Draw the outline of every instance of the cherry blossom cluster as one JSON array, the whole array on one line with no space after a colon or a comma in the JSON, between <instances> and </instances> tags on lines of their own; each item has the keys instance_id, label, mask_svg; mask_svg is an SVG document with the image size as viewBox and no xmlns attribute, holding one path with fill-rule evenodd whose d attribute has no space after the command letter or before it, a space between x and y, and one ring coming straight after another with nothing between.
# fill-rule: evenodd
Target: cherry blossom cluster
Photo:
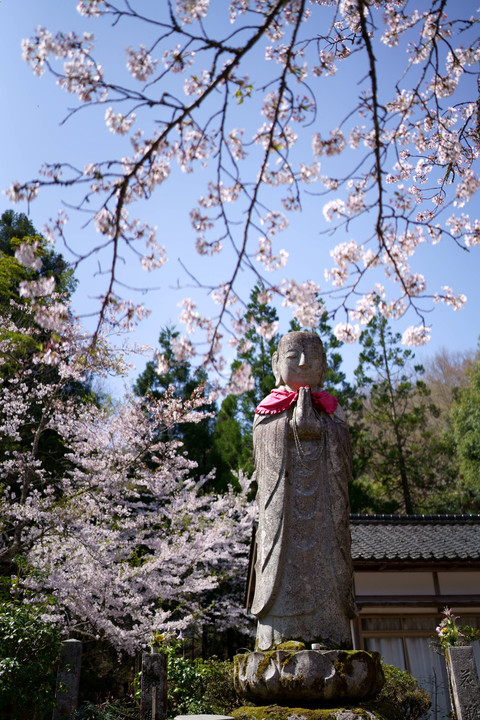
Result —
<instances>
[{"instance_id":1,"label":"cherry blossom cluster","mask_svg":"<svg viewBox=\"0 0 480 720\"><path fill-rule=\"evenodd\" d=\"M58 84L69 93L76 94L81 102L102 101L106 99L108 93L105 85L102 67L92 59L91 54L94 48L94 36L90 33L84 33L80 36L73 32L67 34L60 32L54 35L46 29L39 26L34 37L22 42L23 59L30 64L34 72L39 76L43 75L50 55L64 59L63 73L57 80Z\"/></svg>"},{"instance_id":2,"label":"cherry blossom cluster","mask_svg":"<svg viewBox=\"0 0 480 720\"><path fill-rule=\"evenodd\" d=\"M79 14L84 15L88 17L100 17L101 12L105 10L105 0L79 0L77 6L77 10Z\"/></svg>"},{"instance_id":3,"label":"cherry blossom cluster","mask_svg":"<svg viewBox=\"0 0 480 720\"><path fill-rule=\"evenodd\" d=\"M222 344L222 334L210 318L206 318L198 311L196 303L190 298L186 298L178 304L183 308L179 319L186 327L187 335L179 336L172 341L172 348L176 359L180 361L188 360L194 357L197 353L194 343L187 336L198 330L205 332L213 357L219 356L216 361L218 370L223 369L225 362L221 356ZM224 307L231 305L238 301L228 284L223 284L211 290L211 295L214 302ZM204 357L204 364L209 365L209 357Z\"/></svg>"},{"instance_id":4,"label":"cherry blossom cluster","mask_svg":"<svg viewBox=\"0 0 480 720\"><path fill-rule=\"evenodd\" d=\"M139 51L135 51L130 45L126 49L127 60L126 63L128 69L134 78L142 82L146 81L150 75L154 74L158 60L152 58L146 47L144 45L140 45Z\"/></svg>"},{"instance_id":5,"label":"cherry blossom cluster","mask_svg":"<svg viewBox=\"0 0 480 720\"><path fill-rule=\"evenodd\" d=\"M323 303L319 298L320 287L313 281L309 281L302 283L298 283L291 279L286 279L282 285L282 293L284 296L283 304L285 307L294 306L293 314L296 320L304 327L314 329L318 324L325 311L325 307Z\"/></svg>"},{"instance_id":6,"label":"cherry blossom cluster","mask_svg":"<svg viewBox=\"0 0 480 720\"><path fill-rule=\"evenodd\" d=\"M111 132L121 134L127 134L136 119L135 113L131 113L129 117L125 117L120 113L115 114L113 108L109 107L105 113L105 121L107 126Z\"/></svg>"},{"instance_id":7,"label":"cherry blossom cluster","mask_svg":"<svg viewBox=\"0 0 480 720\"><path fill-rule=\"evenodd\" d=\"M480 178L475 165L479 155L478 68L480 49L477 12L470 15L455 1L418 3L345 0L175 0L145 10L125 1L78 0L77 12L92 19L109 15L115 28L132 22L132 42L126 49L126 65L132 88L113 76L106 79L101 60L102 50L91 33L53 33L41 26L23 45L24 57L37 75L51 70L60 86L77 97L79 106L110 102L101 119L130 149L113 161L87 157L83 171L61 162L47 165L40 178L28 183L13 182L7 194L14 201L32 201L44 186L89 187L77 209L94 208L95 227L113 253L113 277L121 243L135 250L147 270L159 269L166 261L163 238L157 240L127 206L152 197L160 185L177 181L171 167L174 160L187 174L201 167L204 188L190 214L195 248L202 257L214 256L230 245L235 262L217 284L228 288L227 296L203 317L195 317L195 330L203 332L203 344L186 337L177 341L177 355L192 358L198 347L212 367L222 367L220 335L239 332L232 305L243 270L266 281L273 301L291 307L293 316L305 327L313 327L325 308L336 318L339 311L345 314L336 334L345 340L356 341L359 327L378 311L389 317L416 316L418 326L403 333L404 342L420 343L431 337L423 313L440 301L458 310L465 302L464 295L451 289L430 287L428 263L416 265L418 247L447 241L473 252L480 241L480 221L466 210L480 189ZM325 269L313 261L302 278L286 280L286 266L296 245L287 234L296 232L290 214L300 211L315 193L319 202L319 229L341 235L331 253L335 267ZM333 98L340 111L331 122L324 110ZM109 288L102 296L101 316L117 290ZM380 302L376 286L381 270L386 288ZM335 88L343 69L353 82ZM197 277L198 284L215 300L211 286ZM264 61L258 74L251 71L260 56ZM278 247L278 232L288 239ZM143 124L149 112L154 122ZM316 299L321 292L326 307Z\"/></svg>"},{"instance_id":8,"label":"cherry blossom cluster","mask_svg":"<svg viewBox=\"0 0 480 720\"><path fill-rule=\"evenodd\" d=\"M251 367L246 363L244 362L232 373L230 381L227 387L227 391L231 394L236 395L254 389L254 379L251 372Z\"/></svg>"},{"instance_id":9,"label":"cherry blossom cluster","mask_svg":"<svg viewBox=\"0 0 480 720\"><path fill-rule=\"evenodd\" d=\"M131 300L124 300L115 296L111 295L108 302L109 317L108 317L110 325L115 325L124 331L129 332L140 322L151 314L151 310L142 303L137 303Z\"/></svg>"},{"instance_id":10,"label":"cherry blossom cluster","mask_svg":"<svg viewBox=\"0 0 480 720\"><path fill-rule=\"evenodd\" d=\"M15 258L25 266L34 270L40 270L42 266L42 261L38 254L39 246L39 241L35 241L31 242L22 242L15 252Z\"/></svg>"}]
</instances>

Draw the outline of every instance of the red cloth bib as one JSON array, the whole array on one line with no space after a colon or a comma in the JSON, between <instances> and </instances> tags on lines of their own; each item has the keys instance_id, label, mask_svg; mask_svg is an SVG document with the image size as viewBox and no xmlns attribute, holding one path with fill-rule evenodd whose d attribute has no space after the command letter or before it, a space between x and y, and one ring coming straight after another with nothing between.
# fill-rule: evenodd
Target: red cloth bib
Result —
<instances>
[{"instance_id":1,"label":"red cloth bib","mask_svg":"<svg viewBox=\"0 0 480 720\"><path fill-rule=\"evenodd\" d=\"M255 410L255 414L276 414L282 412L295 403L298 397L298 392L281 389L273 389L269 395L259 404ZM337 407L338 403L338 399L326 391L322 390L323 391L311 393L313 405L317 408L323 410L329 414L333 413Z\"/></svg>"}]
</instances>

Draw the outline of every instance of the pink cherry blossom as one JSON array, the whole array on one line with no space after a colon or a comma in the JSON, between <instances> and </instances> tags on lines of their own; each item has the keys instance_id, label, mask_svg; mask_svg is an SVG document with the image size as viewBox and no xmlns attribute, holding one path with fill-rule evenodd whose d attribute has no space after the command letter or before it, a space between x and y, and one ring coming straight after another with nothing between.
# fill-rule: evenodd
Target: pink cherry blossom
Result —
<instances>
[{"instance_id":1,"label":"pink cherry blossom","mask_svg":"<svg viewBox=\"0 0 480 720\"><path fill-rule=\"evenodd\" d=\"M27 267L37 271L41 269L42 265L42 261L38 254L39 244L38 240L31 243L23 243L15 250L15 258L21 263Z\"/></svg>"},{"instance_id":2,"label":"pink cherry blossom","mask_svg":"<svg viewBox=\"0 0 480 720\"><path fill-rule=\"evenodd\" d=\"M430 338L430 328L423 326L409 326L404 332L402 336L402 341L404 345L411 346L421 346L429 342Z\"/></svg>"},{"instance_id":3,"label":"pink cherry blossom","mask_svg":"<svg viewBox=\"0 0 480 720\"><path fill-rule=\"evenodd\" d=\"M60 189L71 214L90 212L100 239L83 243L59 219L51 225L51 237L65 242L79 264L102 249L112 253L111 274L98 273L99 324L124 301L118 321L128 327L133 316L140 317L117 273L119 261L133 249L145 270L161 272L167 260L168 230L149 227L142 220L143 205L157 190L183 192L174 163L185 173L198 173L197 201L188 210L192 236L182 238L182 248L190 241L182 261L187 273L207 295L220 299L211 315L202 311L195 319L195 342L179 342L178 353L188 358L199 352L213 369L224 365L218 328L229 337L245 330L235 311L245 303L246 288L261 279L269 286L273 302L286 302L299 322L310 328L325 310L334 318L342 307L349 318L363 322L371 315L379 274L388 287L377 311L391 318L433 310L437 301L459 310L463 303L462 291L451 293L431 281L429 253L443 240L475 252L480 240L480 225L473 208L480 186L476 165L479 159L477 85L480 50L478 10L466 12L462 4L447 0L440 9L433 1L414 4L323 0L275 2L264 0L174 0L139 10L129 4L127 11L102 0L77 0L77 11L92 28L112 19L109 45L131 39L125 50L127 67L119 70L93 32L55 31L39 26L22 44L24 59L36 75L48 74L75 99L74 115L87 108L117 136L120 149L116 157L89 156L89 143L74 139L84 151L78 163L54 161L43 164L36 179L12 182L6 194L11 201L29 203L52 186ZM297 250L296 231L313 196L319 212L307 231L314 249L319 233L333 255L332 269L305 262L302 276L287 281L287 267ZM229 289L225 296L200 276L200 264L190 257L212 264L222 259L222 270L214 285ZM333 284L324 306L313 297L322 274ZM42 287L24 284L21 292L40 298ZM342 333L352 339L357 333L349 323ZM334 115L323 110L331 102Z\"/></svg>"},{"instance_id":4,"label":"pink cherry blossom","mask_svg":"<svg viewBox=\"0 0 480 720\"><path fill-rule=\"evenodd\" d=\"M342 342L348 343L352 343L357 341L360 335L360 328L358 324L353 325L347 322L348 323L339 323L334 329L334 333L337 339Z\"/></svg>"}]
</instances>

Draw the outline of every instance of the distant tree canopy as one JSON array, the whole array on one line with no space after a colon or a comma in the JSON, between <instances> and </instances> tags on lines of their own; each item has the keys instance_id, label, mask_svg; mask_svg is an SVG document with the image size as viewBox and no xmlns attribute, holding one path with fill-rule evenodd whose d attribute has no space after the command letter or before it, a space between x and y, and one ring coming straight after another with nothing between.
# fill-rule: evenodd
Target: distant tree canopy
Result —
<instances>
[{"instance_id":1,"label":"distant tree canopy","mask_svg":"<svg viewBox=\"0 0 480 720\"><path fill-rule=\"evenodd\" d=\"M438 415L437 408L430 402L430 392L422 378L424 371L423 367L413 363L414 357L411 351L401 347L399 334L392 331L384 317L374 317L361 335L361 350L355 376L357 381L356 390L358 396L353 424L356 428L354 455L360 455L363 459L356 480L364 479L363 487L373 492L372 504L382 511L415 513L428 504L427 498L437 493L436 473L441 470L433 458L439 449L428 418Z\"/></svg>"},{"instance_id":2,"label":"distant tree canopy","mask_svg":"<svg viewBox=\"0 0 480 720\"><path fill-rule=\"evenodd\" d=\"M361 347L354 385L348 382L342 369L341 342L334 336L325 314L317 327L327 355L326 388L337 396L347 415L352 443L354 477L349 489L352 512L410 513L473 512L480 507L476 491L479 471L475 460L475 377L472 354L439 352L429 364L428 373L415 360L413 352L401 346L399 334L394 332L385 317L373 316L360 338ZM220 489L234 482L234 474L240 470L252 476L254 471L252 429L255 407L275 384L270 360L281 336L278 332L271 336L263 334L267 325L278 327L277 314L269 304L261 301L263 288L258 284L252 291L245 315L249 328L237 351L237 357L232 364L232 373L244 362L252 368L253 388L239 395L226 395L218 409L215 405L205 406L215 414L201 423L174 429L175 437L183 442L183 451L198 464L197 477L217 467L216 487ZM168 327L161 332L159 344L162 357L169 367L158 374L155 361L149 362L135 384L135 391L142 396L152 391L157 397L173 384L178 397L188 397L197 383L207 376L193 373L189 362L175 360L172 343L180 334ZM298 323L292 322L289 331L302 329ZM256 485L252 483L251 496L255 495Z\"/></svg>"},{"instance_id":3,"label":"distant tree canopy","mask_svg":"<svg viewBox=\"0 0 480 720\"><path fill-rule=\"evenodd\" d=\"M469 383L460 390L457 402L452 405L452 425L460 475L460 488L464 512L480 511L480 361L478 358L467 374Z\"/></svg>"}]
</instances>

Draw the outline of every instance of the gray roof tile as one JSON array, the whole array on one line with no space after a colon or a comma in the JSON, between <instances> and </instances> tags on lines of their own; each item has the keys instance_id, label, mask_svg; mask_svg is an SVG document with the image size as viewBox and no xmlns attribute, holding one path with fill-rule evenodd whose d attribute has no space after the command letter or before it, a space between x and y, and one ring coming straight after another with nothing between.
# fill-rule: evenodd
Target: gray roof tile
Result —
<instances>
[{"instance_id":1,"label":"gray roof tile","mask_svg":"<svg viewBox=\"0 0 480 720\"><path fill-rule=\"evenodd\" d=\"M412 516L378 515L352 515L350 519L352 542L352 561L465 561L480 560L480 515L436 515Z\"/></svg>"}]
</instances>

